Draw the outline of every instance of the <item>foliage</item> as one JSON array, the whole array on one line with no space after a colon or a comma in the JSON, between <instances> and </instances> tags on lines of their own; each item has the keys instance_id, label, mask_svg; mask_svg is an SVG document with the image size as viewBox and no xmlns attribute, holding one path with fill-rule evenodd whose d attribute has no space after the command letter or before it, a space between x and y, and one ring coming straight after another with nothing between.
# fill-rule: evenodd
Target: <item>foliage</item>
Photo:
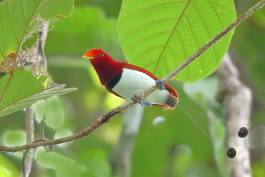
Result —
<instances>
[{"instance_id":1,"label":"foliage","mask_svg":"<svg viewBox=\"0 0 265 177\"><path fill-rule=\"evenodd\" d=\"M41 0L32 0L22 1L14 0L8 1L8 0L0 3L0 32L1 44L0 42L1 55L0 62L4 60L4 59L10 52L14 52L18 53L21 49L22 46L27 38L29 38L32 33L36 31L36 26L39 19L43 18L47 20L54 18L62 17L68 15L72 9L73 4L73 0L61 0L57 1Z\"/></svg>"},{"instance_id":2,"label":"foliage","mask_svg":"<svg viewBox=\"0 0 265 177\"><path fill-rule=\"evenodd\" d=\"M225 0L221 1L215 0L199 0L195 1L187 0L182 1L170 0L163 1L159 0L151 1L147 0L139 1L124 0L121 9L119 20L119 25L120 41L125 53L126 58L131 62L146 68L160 76L164 76L183 62L183 60L190 56L214 36L232 22L235 18L235 13L233 0ZM197 60L180 73L176 78L182 81L193 81L204 78L213 72L218 66L223 56L226 51L232 35L231 33L206 52Z\"/></svg>"},{"instance_id":3,"label":"foliage","mask_svg":"<svg viewBox=\"0 0 265 177\"><path fill-rule=\"evenodd\" d=\"M5 1L0 4L0 36L1 40L0 47L0 64L6 65L8 63L6 67L14 68L7 71L11 73L0 79L0 117L7 115L22 109L28 107L37 101L53 95L67 93L72 91L75 89L66 90L60 89L55 92L53 89L44 91L44 80L34 77L31 73L23 71L15 71L19 62L18 60L22 60L20 56L24 55L22 51L24 43L30 38L31 38L33 33L37 32L41 18L48 20L57 19L67 15L71 12L73 4L73 0L47 1L48 0L40 1L37 0L23 1L12 0L14 1ZM8 61L7 57L13 52L15 52L16 56ZM27 85L31 85L31 87L24 87ZM60 3L64 3L63 7ZM0 70L1 73L5 71Z\"/></svg>"},{"instance_id":4,"label":"foliage","mask_svg":"<svg viewBox=\"0 0 265 177\"><path fill-rule=\"evenodd\" d=\"M117 38L117 34L115 30L116 21L114 19L106 18L103 13L101 9L97 8L87 7L82 7L78 8L75 8L71 16L55 26L53 30L49 33L49 37L47 41L47 54L57 54L72 55L81 56L87 49L99 47L107 51L115 52L118 54L120 53Z\"/></svg>"},{"instance_id":5,"label":"foliage","mask_svg":"<svg viewBox=\"0 0 265 177\"><path fill-rule=\"evenodd\" d=\"M70 135L87 126L93 119L121 103L122 100L105 91L92 68L87 61L81 59L82 54L88 49L97 47L106 50L115 58L127 60L131 63L142 66L151 71L156 67L155 74L163 76L177 66L212 37L236 18L233 0L198 0L194 1L188 0L179 1L171 0L136 1L130 0L123 0L120 13L120 0L76 0L74 9L72 0L49 1L45 0L6 0L0 3L0 36L1 62L11 52L27 51L35 43L39 20L43 18L50 21L50 28L45 47L45 52L48 63L49 76L35 76L25 68L4 75L0 80L0 118L0 139L2 144L11 146L20 145L26 143L25 121L25 112L20 110L31 106L35 119L35 138L45 138L52 139ZM155 107L145 109L140 129L134 143L131 166L131 177L149 177L174 176L189 177L193 176L204 177L228 177L225 150L224 117L220 104L216 102L215 94L218 88L215 75L202 81L188 85L174 81L170 82L180 93L180 103L174 111L165 111ZM98 129L90 136L79 141L62 144L52 147L38 148L34 158L35 162L31 176L42 177L48 176L53 177L71 176L82 177L112 177L112 167L109 162L109 158L120 136L122 125L123 114L118 116L102 128ZM238 61L245 69L246 80L256 89L261 106L264 98L264 71L262 62L264 38L264 11L251 18L251 22L241 26L236 33L232 46L232 51L242 59ZM215 71L228 47L233 33L231 33L209 50L194 63L185 69L176 79L186 82L200 80ZM0 177L19 177L23 152L13 154L9 153L0 155ZM264 176L264 152L254 150L253 171L256 176ZM264 110L262 105L253 116L253 122L264 122ZM47 81L52 80L56 83L64 83L47 88ZM171 55L171 50L178 51ZM64 84L70 87L64 89Z\"/></svg>"},{"instance_id":6,"label":"foliage","mask_svg":"<svg viewBox=\"0 0 265 177\"><path fill-rule=\"evenodd\" d=\"M59 176L69 177L76 176L80 176L80 175L85 169L85 167L77 163L73 160L57 153L53 152L39 152L36 157L38 165L39 165L45 168L52 169L56 171L56 175Z\"/></svg>"},{"instance_id":7,"label":"foliage","mask_svg":"<svg viewBox=\"0 0 265 177\"><path fill-rule=\"evenodd\" d=\"M43 84L42 85L43 79L43 78L34 78L30 72L22 71L16 71L15 73L11 75L7 75L0 80L0 91L1 95L0 106L0 117L2 117L17 111L28 107L39 100L41 100L49 97L55 95L65 94L73 91L77 89L71 88L65 89L61 86L55 88L47 89L45 91ZM31 85L31 87L26 87L27 85Z\"/></svg>"}]
</instances>

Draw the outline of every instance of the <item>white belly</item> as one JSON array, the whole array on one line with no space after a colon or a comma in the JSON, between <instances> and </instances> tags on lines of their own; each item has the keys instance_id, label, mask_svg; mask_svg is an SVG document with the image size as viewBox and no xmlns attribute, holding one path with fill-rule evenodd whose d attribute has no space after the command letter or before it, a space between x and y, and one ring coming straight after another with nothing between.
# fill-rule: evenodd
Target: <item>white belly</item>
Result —
<instances>
[{"instance_id":1,"label":"white belly","mask_svg":"<svg viewBox=\"0 0 265 177\"><path fill-rule=\"evenodd\" d=\"M154 79L143 73L135 70L127 69L123 69L123 72L120 81L113 87L113 91L114 91L126 99L131 99L134 95L139 94L143 92L147 89L151 87L156 84ZM168 95L169 94L167 90L156 90L145 99L153 104L164 104L167 99Z\"/></svg>"}]
</instances>

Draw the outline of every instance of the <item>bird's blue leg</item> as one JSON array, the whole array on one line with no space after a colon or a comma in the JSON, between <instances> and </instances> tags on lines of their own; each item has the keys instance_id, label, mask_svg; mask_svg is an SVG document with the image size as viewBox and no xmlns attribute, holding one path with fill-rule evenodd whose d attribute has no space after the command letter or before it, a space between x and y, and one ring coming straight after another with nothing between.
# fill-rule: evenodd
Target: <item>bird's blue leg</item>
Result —
<instances>
[{"instance_id":1,"label":"bird's blue leg","mask_svg":"<svg viewBox=\"0 0 265 177\"><path fill-rule=\"evenodd\" d=\"M146 100L141 100L143 99L139 97L135 95L136 96L134 96L131 98L134 103L138 103L144 106L151 106L152 104L152 103Z\"/></svg>"},{"instance_id":2,"label":"bird's blue leg","mask_svg":"<svg viewBox=\"0 0 265 177\"><path fill-rule=\"evenodd\" d=\"M156 80L156 82L155 80L156 84L160 90L164 90L165 88L164 82L161 80Z\"/></svg>"},{"instance_id":3,"label":"bird's blue leg","mask_svg":"<svg viewBox=\"0 0 265 177\"><path fill-rule=\"evenodd\" d=\"M145 100L141 103L145 106L152 106L152 103L146 100Z\"/></svg>"}]
</instances>

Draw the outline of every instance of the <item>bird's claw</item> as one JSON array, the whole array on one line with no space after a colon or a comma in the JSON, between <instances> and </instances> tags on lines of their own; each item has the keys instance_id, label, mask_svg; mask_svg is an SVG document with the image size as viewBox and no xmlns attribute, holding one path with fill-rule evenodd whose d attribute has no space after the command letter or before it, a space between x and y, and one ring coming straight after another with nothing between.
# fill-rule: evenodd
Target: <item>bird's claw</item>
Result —
<instances>
[{"instance_id":1,"label":"bird's claw","mask_svg":"<svg viewBox=\"0 0 265 177\"><path fill-rule=\"evenodd\" d=\"M156 82L155 80L156 84L160 90L164 90L165 88L164 82L161 80L156 80Z\"/></svg>"},{"instance_id":2,"label":"bird's claw","mask_svg":"<svg viewBox=\"0 0 265 177\"><path fill-rule=\"evenodd\" d=\"M134 103L137 103L142 104L142 98L136 95L135 95L131 98Z\"/></svg>"},{"instance_id":3,"label":"bird's claw","mask_svg":"<svg viewBox=\"0 0 265 177\"><path fill-rule=\"evenodd\" d=\"M144 106L151 106L152 105L151 102L144 100L140 97L135 95L135 96L132 97L132 101L135 103L136 103L140 104Z\"/></svg>"}]
</instances>

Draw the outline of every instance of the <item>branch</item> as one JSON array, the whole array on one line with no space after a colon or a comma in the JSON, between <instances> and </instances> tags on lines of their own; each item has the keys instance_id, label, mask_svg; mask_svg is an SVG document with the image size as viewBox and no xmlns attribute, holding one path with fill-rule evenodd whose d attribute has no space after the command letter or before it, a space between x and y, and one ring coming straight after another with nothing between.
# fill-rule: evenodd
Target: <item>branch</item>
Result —
<instances>
[{"instance_id":1,"label":"branch","mask_svg":"<svg viewBox=\"0 0 265 177\"><path fill-rule=\"evenodd\" d=\"M38 54L41 58L41 63L42 61L41 65L43 69L43 74L47 75L47 62L46 57L44 52L44 48L46 41L48 33L49 27L49 22L42 19L40 22L40 28L38 42L37 48L38 52Z\"/></svg>"},{"instance_id":2,"label":"branch","mask_svg":"<svg viewBox=\"0 0 265 177\"><path fill-rule=\"evenodd\" d=\"M43 69L44 74L47 74L47 63L46 58L44 52L44 48L48 32L49 22L42 20L41 19L40 24L40 28L38 36L37 43L36 47L34 48L36 52L38 60L36 60L33 64L33 72L34 70L34 63L37 67L41 66L45 69ZM23 167L22 172L23 177L29 177L31 173L34 158L35 150L36 149L28 149L24 152L23 157ZM27 140L27 144L33 143L34 141L34 116L33 112L31 108L27 108L26 111L26 126ZM34 58L33 56L32 59Z\"/></svg>"},{"instance_id":3,"label":"branch","mask_svg":"<svg viewBox=\"0 0 265 177\"><path fill-rule=\"evenodd\" d=\"M23 156L23 168L22 173L23 171L23 177L29 177L31 172L33 161L35 150L36 149L30 149L26 150ZM31 108L27 108L26 111L26 127L27 139L27 143L32 143L34 140L34 118L33 113Z\"/></svg>"},{"instance_id":4,"label":"branch","mask_svg":"<svg viewBox=\"0 0 265 177\"><path fill-rule=\"evenodd\" d=\"M251 172L250 157L248 148L246 145L246 139L238 137L238 132L241 127L250 127L249 123L251 110L252 97L251 90L240 81L238 71L232 62L230 56L226 55L217 73L219 80L219 94L221 97L224 107L225 112L226 134L227 146L235 148L237 152L236 157L228 161L232 177L252 177Z\"/></svg>"},{"instance_id":5,"label":"branch","mask_svg":"<svg viewBox=\"0 0 265 177\"><path fill-rule=\"evenodd\" d=\"M101 126L108 121L115 115L121 113L121 112L129 107L134 104L136 104L131 101L117 107L113 109L109 112L104 114L98 118L94 121L87 127L73 135L62 138L51 140L50 140L43 142L36 142L19 146L10 147L4 146L0 146L0 151L13 152L19 151L32 148L43 146L59 144L71 141L74 141L89 135L96 129ZM234 22L228 26L222 31L219 33L196 52L191 56L185 60L183 64L178 67L170 73L165 77L163 79L164 83L170 80L191 63L200 56L209 48L222 38L229 32L230 32L241 23L247 19L260 9L265 5L265 0L261 0L257 3L246 12ZM157 86L153 86L145 91L139 96L143 99L157 89Z\"/></svg>"}]
</instances>

